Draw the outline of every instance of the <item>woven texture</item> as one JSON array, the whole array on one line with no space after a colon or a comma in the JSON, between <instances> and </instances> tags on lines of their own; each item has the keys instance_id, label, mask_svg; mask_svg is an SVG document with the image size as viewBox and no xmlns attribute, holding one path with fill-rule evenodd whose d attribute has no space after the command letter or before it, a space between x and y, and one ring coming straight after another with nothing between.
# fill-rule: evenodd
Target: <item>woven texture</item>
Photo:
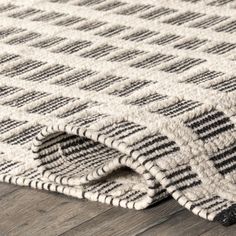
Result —
<instances>
[{"instance_id":1,"label":"woven texture","mask_svg":"<svg viewBox=\"0 0 236 236\"><path fill-rule=\"evenodd\" d=\"M236 0L147 0L143 1L129 0L0 0L0 181L57 192L72 196L129 208L143 209L170 195L183 206L201 217L211 221L219 221L226 226L236 222L236 127Z\"/></svg>"}]
</instances>

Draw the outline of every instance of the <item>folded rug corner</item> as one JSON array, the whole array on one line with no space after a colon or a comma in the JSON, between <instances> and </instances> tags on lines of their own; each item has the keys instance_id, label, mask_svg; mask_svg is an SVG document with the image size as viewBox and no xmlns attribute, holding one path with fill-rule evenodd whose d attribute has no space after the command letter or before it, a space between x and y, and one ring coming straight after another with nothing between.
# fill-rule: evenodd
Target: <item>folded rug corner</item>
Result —
<instances>
[{"instance_id":1,"label":"folded rug corner","mask_svg":"<svg viewBox=\"0 0 236 236\"><path fill-rule=\"evenodd\" d=\"M162 0L158 1L112 0L2 0L0 6L0 181L60 193L78 198L83 198L132 209L140 210L148 207L170 195L186 208L202 218L212 221L217 221L224 225L230 225L236 223L236 42L236 0Z\"/></svg>"}]
</instances>

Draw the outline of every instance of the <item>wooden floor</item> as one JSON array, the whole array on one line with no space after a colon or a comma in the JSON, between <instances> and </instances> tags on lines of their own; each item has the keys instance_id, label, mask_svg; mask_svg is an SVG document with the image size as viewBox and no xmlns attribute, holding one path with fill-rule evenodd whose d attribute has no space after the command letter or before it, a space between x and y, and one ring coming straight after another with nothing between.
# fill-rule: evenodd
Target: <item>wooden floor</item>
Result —
<instances>
[{"instance_id":1,"label":"wooden floor","mask_svg":"<svg viewBox=\"0 0 236 236\"><path fill-rule=\"evenodd\" d=\"M171 198L163 201L155 206L146 210L137 211L114 207L94 202L90 202L67 197L59 194L50 193L6 184L0 183L0 236L7 236L17 235L24 236L32 236L36 235L51 236L59 235L68 236L72 235L91 236L123 236L127 235L150 236L154 235L163 236L186 236L184 235L194 236L198 235L205 236L226 236L235 235L236 226L224 227L217 223L209 222L198 217L183 208L175 201Z\"/></svg>"}]
</instances>

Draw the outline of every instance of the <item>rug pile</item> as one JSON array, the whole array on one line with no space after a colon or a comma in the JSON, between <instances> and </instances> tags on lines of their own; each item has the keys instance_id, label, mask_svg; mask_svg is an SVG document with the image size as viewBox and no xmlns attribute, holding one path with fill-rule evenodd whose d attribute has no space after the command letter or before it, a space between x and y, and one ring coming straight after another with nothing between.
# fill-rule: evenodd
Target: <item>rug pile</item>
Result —
<instances>
[{"instance_id":1,"label":"rug pile","mask_svg":"<svg viewBox=\"0 0 236 236\"><path fill-rule=\"evenodd\" d=\"M129 0L0 0L0 181L40 189L61 193L71 196L133 209L143 209L165 198L170 195L186 208L202 218L228 225L236 223L236 31L236 0L147 0L143 1Z\"/></svg>"}]
</instances>

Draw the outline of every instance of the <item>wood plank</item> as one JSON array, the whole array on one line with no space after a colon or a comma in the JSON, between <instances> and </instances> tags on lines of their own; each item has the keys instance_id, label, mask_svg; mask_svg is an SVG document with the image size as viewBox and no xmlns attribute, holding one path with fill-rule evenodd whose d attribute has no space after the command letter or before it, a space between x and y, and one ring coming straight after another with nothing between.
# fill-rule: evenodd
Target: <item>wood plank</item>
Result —
<instances>
[{"instance_id":1,"label":"wood plank","mask_svg":"<svg viewBox=\"0 0 236 236\"><path fill-rule=\"evenodd\" d=\"M215 222L211 222L203 219L198 216L195 215L191 212L185 209L182 211L178 212L167 219L166 221L158 223L158 222L154 225L148 229L135 235L142 236L154 236L158 235L165 236L195 236L200 234L214 227L219 223Z\"/></svg>"},{"instance_id":2,"label":"wood plank","mask_svg":"<svg viewBox=\"0 0 236 236\"><path fill-rule=\"evenodd\" d=\"M225 227L221 225L217 225L217 226L207 231L204 231L206 232L200 235L201 236L231 236L236 235L236 225L232 225L228 227Z\"/></svg>"},{"instance_id":3,"label":"wood plank","mask_svg":"<svg viewBox=\"0 0 236 236\"><path fill-rule=\"evenodd\" d=\"M90 220L85 222L70 230L60 236L71 236L75 235L92 236L109 236L134 235L139 232L143 229L148 227L154 223L166 221L170 217L178 212L183 211L183 209L177 202L172 199L168 199L163 201L155 206L145 210L139 211L131 210L120 208L113 208L108 211L97 216Z\"/></svg>"},{"instance_id":4,"label":"wood plank","mask_svg":"<svg viewBox=\"0 0 236 236\"><path fill-rule=\"evenodd\" d=\"M34 190L7 184L0 183L0 236L19 236L32 235L53 236L58 235L62 236L81 235L86 236L97 235L108 236L112 235L117 236L133 235L140 236L173 236L193 236L197 235L206 236L213 236L218 235L226 236L235 235L236 226L224 227L215 222L210 222L193 215L192 213L183 208L174 200L170 198L161 202L146 210L138 211L108 206L108 205L68 197L61 194L50 193L45 191Z\"/></svg>"},{"instance_id":5,"label":"wood plank","mask_svg":"<svg viewBox=\"0 0 236 236\"><path fill-rule=\"evenodd\" d=\"M56 194L25 188L19 188L18 190L12 193L7 197L0 199L0 205L1 209L0 214L1 221L0 222L0 232L4 234L13 236L15 235L19 236L32 235L43 235L52 236L58 235L72 228L81 223L86 221L103 212L110 209L112 207L106 205L67 197L60 194Z\"/></svg>"},{"instance_id":6,"label":"wood plank","mask_svg":"<svg viewBox=\"0 0 236 236\"><path fill-rule=\"evenodd\" d=\"M5 183L0 183L0 199L4 198L5 197L9 194L17 190L18 189L20 188L18 186Z\"/></svg>"}]
</instances>

